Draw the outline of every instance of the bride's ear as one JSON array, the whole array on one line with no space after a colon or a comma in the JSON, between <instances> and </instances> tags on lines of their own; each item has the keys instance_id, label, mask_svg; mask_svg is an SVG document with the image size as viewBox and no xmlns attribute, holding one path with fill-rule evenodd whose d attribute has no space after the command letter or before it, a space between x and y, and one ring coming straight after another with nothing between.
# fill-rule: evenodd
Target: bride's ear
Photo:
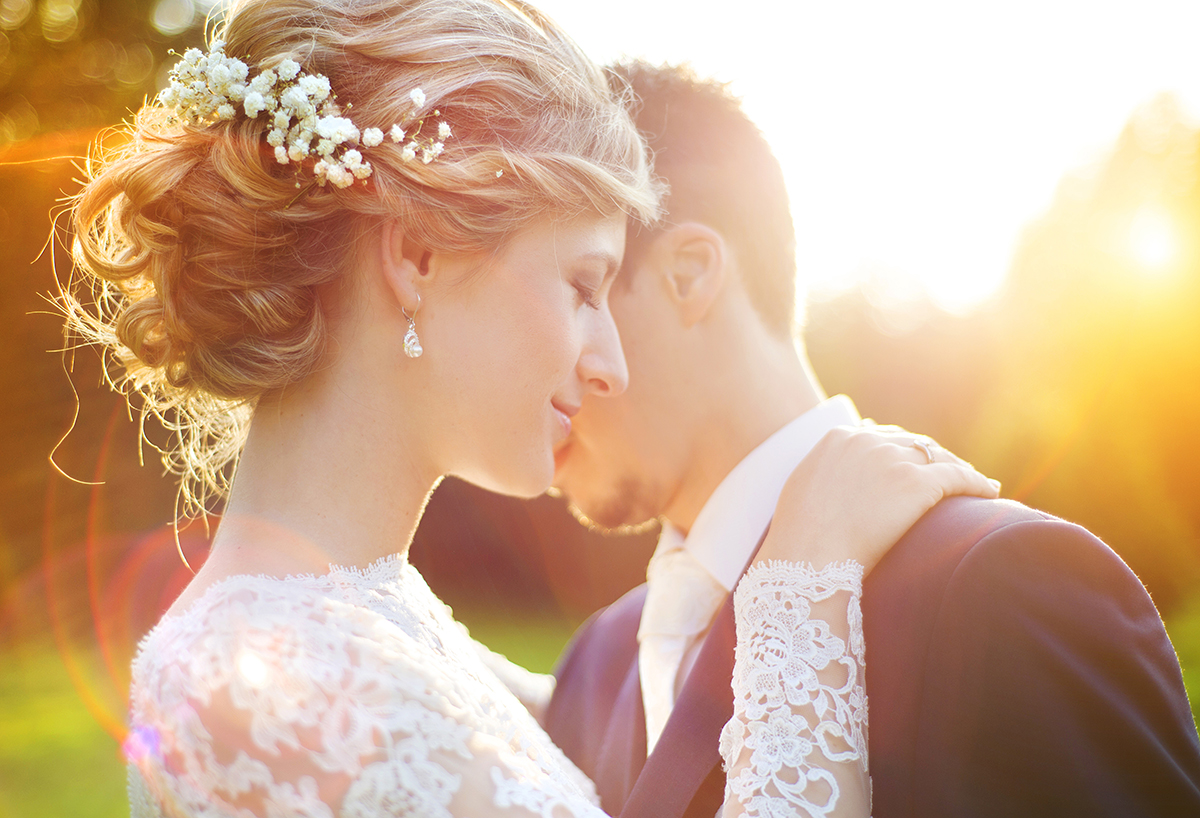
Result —
<instances>
[{"instance_id":1,"label":"bride's ear","mask_svg":"<svg viewBox=\"0 0 1200 818\"><path fill-rule=\"evenodd\" d=\"M399 220L390 220L383 225L379 238L380 268L384 282L395 298L397 303L410 314L414 314L419 304L421 290L430 275L431 251L415 242L406 234Z\"/></svg>"}]
</instances>

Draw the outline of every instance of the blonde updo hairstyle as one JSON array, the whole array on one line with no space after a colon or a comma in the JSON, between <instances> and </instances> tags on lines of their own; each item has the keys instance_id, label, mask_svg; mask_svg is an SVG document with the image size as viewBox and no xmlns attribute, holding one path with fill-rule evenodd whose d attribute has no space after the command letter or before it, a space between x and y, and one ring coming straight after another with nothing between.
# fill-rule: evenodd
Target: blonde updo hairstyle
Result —
<instances>
[{"instance_id":1,"label":"blonde updo hairstyle","mask_svg":"<svg viewBox=\"0 0 1200 818\"><path fill-rule=\"evenodd\" d=\"M600 71L552 21L519 0L246 0L234 4L214 31L228 55L244 60L252 77L290 57L307 73L327 75L341 110L361 129L407 123L411 113L410 91L418 87L454 131L444 153L430 164L402 159L402 145L389 141L362 151L374 174L345 188L317 185L311 163L280 165L266 142L267 119L242 116L208 125L189 125L159 103L148 104L137 114L125 145L90 162L90 179L73 204L73 257L81 274L63 290L69 331L106 348L117 364L109 380L175 433L163 456L167 467L180 474L184 516L203 513L210 499L224 496L254 408L261 397L305 378L321 362L327 336L320 292L347 270L356 240L389 218L398 218L418 245L450 252L487 251L539 216L625 213L643 222L657 218L659 194L648 167L643 142Z\"/></svg>"}]
</instances>

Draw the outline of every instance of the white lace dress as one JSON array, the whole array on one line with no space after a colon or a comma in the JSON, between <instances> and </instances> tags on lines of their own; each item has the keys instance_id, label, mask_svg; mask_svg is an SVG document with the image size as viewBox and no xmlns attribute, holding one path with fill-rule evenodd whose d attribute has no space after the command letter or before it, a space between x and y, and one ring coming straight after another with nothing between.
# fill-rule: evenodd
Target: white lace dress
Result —
<instances>
[{"instance_id":1,"label":"white lace dress","mask_svg":"<svg viewBox=\"0 0 1200 818\"><path fill-rule=\"evenodd\" d=\"M167 616L144 638L133 666L131 730L127 743L132 818L221 816L323 818L542 816L602 816L592 783L554 746L525 705L546 699L551 681L515 667L475 643L404 558L390 557L361 570L333 567L327 575L278 578L235 576L215 584L180 615ZM866 709L858 596L862 568L845 564L818 571L776 562L750 570L737 591L738 640L734 714L721 739L729 776L726 812L753 815L843 815L838 788L861 787L866 775Z\"/></svg>"}]
</instances>

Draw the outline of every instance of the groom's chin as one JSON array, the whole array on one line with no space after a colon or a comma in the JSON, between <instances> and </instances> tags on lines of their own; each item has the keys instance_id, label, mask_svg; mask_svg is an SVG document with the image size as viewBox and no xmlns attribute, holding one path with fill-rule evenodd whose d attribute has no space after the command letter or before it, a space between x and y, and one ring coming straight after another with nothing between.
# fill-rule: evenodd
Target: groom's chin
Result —
<instances>
[{"instance_id":1,"label":"groom's chin","mask_svg":"<svg viewBox=\"0 0 1200 818\"><path fill-rule=\"evenodd\" d=\"M632 480L625 483L611 496L600 502L584 503L578 501L567 492L560 489L554 492L566 498L568 509L576 521L590 530L619 535L640 533L657 524L657 517L653 512L638 508L639 488Z\"/></svg>"}]
</instances>

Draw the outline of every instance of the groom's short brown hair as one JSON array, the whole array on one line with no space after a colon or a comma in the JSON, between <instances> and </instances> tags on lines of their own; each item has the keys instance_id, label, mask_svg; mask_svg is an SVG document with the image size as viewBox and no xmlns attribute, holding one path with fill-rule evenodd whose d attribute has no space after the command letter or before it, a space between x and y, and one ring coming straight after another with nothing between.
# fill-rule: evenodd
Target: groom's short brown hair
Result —
<instances>
[{"instance_id":1,"label":"groom's short brown hair","mask_svg":"<svg viewBox=\"0 0 1200 818\"><path fill-rule=\"evenodd\" d=\"M735 250L748 296L768 328L784 336L794 331L796 287L795 238L788 197L780 165L759 129L742 110L741 101L722 83L698 77L688 66L656 66L640 61L627 61L609 67L614 87L633 92L631 114L654 155L656 173L669 184L664 225L687 220L701 222L720 232ZM636 229L632 224L623 267L627 272L639 263L641 255L661 228Z\"/></svg>"}]
</instances>

